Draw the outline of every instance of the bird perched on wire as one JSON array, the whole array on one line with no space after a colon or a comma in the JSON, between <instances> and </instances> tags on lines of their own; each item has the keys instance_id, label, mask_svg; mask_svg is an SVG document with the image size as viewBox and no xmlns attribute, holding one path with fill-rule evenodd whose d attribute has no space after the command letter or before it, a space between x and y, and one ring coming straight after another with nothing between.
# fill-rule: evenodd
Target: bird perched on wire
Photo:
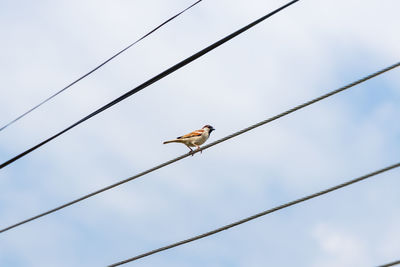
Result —
<instances>
[{"instance_id":1,"label":"bird perched on wire","mask_svg":"<svg viewBox=\"0 0 400 267\"><path fill-rule=\"evenodd\" d=\"M168 141L163 142L163 144L174 143L180 143L185 144L190 150L189 154L195 152L190 148L192 147L196 147L198 151L201 151L200 145L202 145L209 137L211 133L211 132L215 130L212 126L208 125L206 125L201 129L197 130L185 135L178 137L175 139Z\"/></svg>"}]
</instances>

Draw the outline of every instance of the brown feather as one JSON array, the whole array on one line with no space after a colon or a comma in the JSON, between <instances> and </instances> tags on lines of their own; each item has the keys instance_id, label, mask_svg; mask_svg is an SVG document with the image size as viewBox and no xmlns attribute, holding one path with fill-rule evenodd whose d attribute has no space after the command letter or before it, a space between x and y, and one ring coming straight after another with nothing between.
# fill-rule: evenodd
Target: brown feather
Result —
<instances>
[{"instance_id":1,"label":"brown feather","mask_svg":"<svg viewBox=\"0 0 400 267\"><path fill-rule=\"evenodd\" d=\"M204 130L197 130L195 131L190 133L177 138L178 139L191 138L189 137L201 136L203 134Z\"/></svg>"}]
</instances>

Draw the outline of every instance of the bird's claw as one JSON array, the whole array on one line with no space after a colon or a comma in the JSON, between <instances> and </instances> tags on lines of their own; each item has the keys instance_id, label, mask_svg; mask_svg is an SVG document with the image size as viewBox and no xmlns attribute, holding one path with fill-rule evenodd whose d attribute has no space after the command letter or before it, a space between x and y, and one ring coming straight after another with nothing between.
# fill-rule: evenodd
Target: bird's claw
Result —
<instances>
[{"instance_id":1,"label":"bird's claw","mask_svg":"<svg viewBox=\"0 0 400 267\"><path fill-rule=\"evenodd\" d=\"M189 150L191 151L187 153L192 156L196 153L199 152L202 154L202 150L199 146L197 149L198 150Z\"/></svg>"}]
</instances>

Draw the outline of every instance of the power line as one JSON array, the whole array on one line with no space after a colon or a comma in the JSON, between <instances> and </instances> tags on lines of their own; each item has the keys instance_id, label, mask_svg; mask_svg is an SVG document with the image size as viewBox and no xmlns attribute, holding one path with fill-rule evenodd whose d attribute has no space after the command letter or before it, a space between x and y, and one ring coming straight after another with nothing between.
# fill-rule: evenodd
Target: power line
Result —
<instances>
[{"instance_id":1,"label":"power line","mask_svg":"<svg viewBox=\"0 0 400 267\"><path fill-rule=\"evenodd\" d=\"M258 218L277 211L300 203L323 195L342 188L350 185L364 180L387 171L400 167L400 162L395 164L362 176L348 181L321 191L298 199L281 205L246 218L224 226L208 232L198 235L194 237L177 242L154 250L147 252L125 260L109 265L109 267L113 267L125 264L160 252L166 250L189 243L212 235L216 234L220 232L245 223ZM392 266L390 265L383 265L386 266Z\"/></svg>"},{"instance_id":2,"label":"power line","mask_svg":"<svg viewBox=\"0 0 400 267\"><path fill-rule=\"evenodd\" d=\"M399 260L397 261L396 261L382 265L377 266L379 267L387 267L394 266L400 264L400 260Z\"/></svg>"},{"instance_id":3,"label":"power line","mask_svg":"<svg viewBox=\"0 0 400 267\"><path fill-rule=\"evenodd\" d=\"M300 0L293 0L287 4L258 19L238 30L189 57L157 75L133 89L100 108L85 117L58 133L36 145L12 158L8 160L0 165L0 169L1 169L35 150L54 139L92 117L102 112L123 100L129 97L145 88L159 80L165 77L186 65L204 55L228 41L251 28L268 18L293 4Z\"/></svg>"},{"instance_id":4,"label":"power line","mask_svg":"<svg viewBox=\"0 0 400 267\"><path fill-rule=\"evenodd\" d=\"M198 1L176 14L168 19L134 42L118 52L106 60L96 67L77 79L72 82L57 92L42 101L11 121L5 125L0 128L0 132L6 128L12 124L16 122L42 105L58 95L78 82L93 73L106 64L127 50L156 31L160 28L166 24L171 21L203 0L198 0Z\"/></svg>"},{"instance_id":5,"label":"power line","mask_svg":"<svg viewBox=\"0 0 400 267\"><path fill-rule=\"evenodd\" d=\"M397 63L367 76L354 82L304 103L290 109L284 112L260 122L251 126L220 139L202 147L202 151L220 143L254 129L258 127L271 122L310 105L341 92L346 90L356 85L375 77L399 66L400 62ZM133 176L108 186L91 193L69 202L40 214L24 220L9 226L0 230L0 234L29 222L50 214L67 207L77 203L101 193L150 173L154 171L167 166L173 163L183 159L193 154L185 154L156 166ZM194 153L200 152L195 150Z\"/></svg>"}]
</instances>

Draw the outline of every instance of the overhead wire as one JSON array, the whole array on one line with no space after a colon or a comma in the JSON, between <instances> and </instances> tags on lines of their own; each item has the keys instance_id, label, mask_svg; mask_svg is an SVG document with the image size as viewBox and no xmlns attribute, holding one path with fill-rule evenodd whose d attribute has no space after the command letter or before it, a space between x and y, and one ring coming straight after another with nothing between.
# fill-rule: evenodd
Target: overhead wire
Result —
<instances>
[{"instance_id":1,"label":"overhead wire","mask_svg":"<svg viewBox=\"0 0 400 267\"><path fill-rule=\"evenodd\" d=\"M388 267L398 265L400 264L400 260L399 260L397 261L396 261L385 264L377 266L378 267Z\"/></svg>"},{"instance_id":2,"label":"overhead wire","mask_svg":"<svg viewBox=\"0 0 400 267\"><path fill-rule=\"evenodd\" d=\"M301 0L294 0L286 4L267 14L225 37L187 58L178 63L129 91L93 112L56 134L34 146L21 153L14 157L6 161L0 165L0 169L5 167L42 146L47 143L68 131L82 123L87 120L111 107L145 88L159 80L165 77L188 64L204 55L244 32L277 13L292 5Z\"/></svg>"},{"instance_id":3,"label":"overhead wire","mask_svg":"<svg viewBox=\"0 0 400 267\"><path fill-rule=\"evenodd\" d=\"M72 86L93 73L118 56L123 53L130 48L156 31L160 28L165 25L196 5L203 0L199 0L194 3L188 7L166 20L162 23L141 37L137 40L121 50L85 74L81 76L63 88L31 108L14 119L1 127L0 130L1 131L24 117L41 106L55 97Z\"/></svg>"},{"instance_id":4,"label":"overhead wire","mask_svg":"<svg viewBox=\"0 0 400 267\"><path fill-rule=\"evenodd\" d=\"M389 166L375 171L362 176L337 185L318 192L295 200L264 211L259 213L235 222L216 229L181 241L165 246L147 252L122 261L117 262L110 265L107 267L113 267L122 265L166 250L186 244L221 232L248 222L258 218L292 206L293 206L311 199L319 197L326 194L348 186L362 181L377 175L399 167L400 167L400 162ZM393 266L391 265L383 265L386 266Z\"/></svg>"},{"instance_id":5,"label":"overhead wire","mask_svg":"<svg viewBox=\"0 0 400 267\"><path fill-rule=\"evenodd\" d=\"M288 115L303 108L346 90L359 84L400 66L400 62L392 65L362 78L354 82L320 96L304 103L296 106L284 112L257 123L211 143L202 147L201 151L205 150L211 147L223 142L261 126ZM14 224L0 230L1 233L8 231L12 229L60 210L94 196L100 193L104 192L145 175L183 159L191 155L193 155L199 152L199 150L195 150L193 154L185 154L151 168L147 170L113 184L71 201L52 209Z\"/></svg>"}]
</instances>

